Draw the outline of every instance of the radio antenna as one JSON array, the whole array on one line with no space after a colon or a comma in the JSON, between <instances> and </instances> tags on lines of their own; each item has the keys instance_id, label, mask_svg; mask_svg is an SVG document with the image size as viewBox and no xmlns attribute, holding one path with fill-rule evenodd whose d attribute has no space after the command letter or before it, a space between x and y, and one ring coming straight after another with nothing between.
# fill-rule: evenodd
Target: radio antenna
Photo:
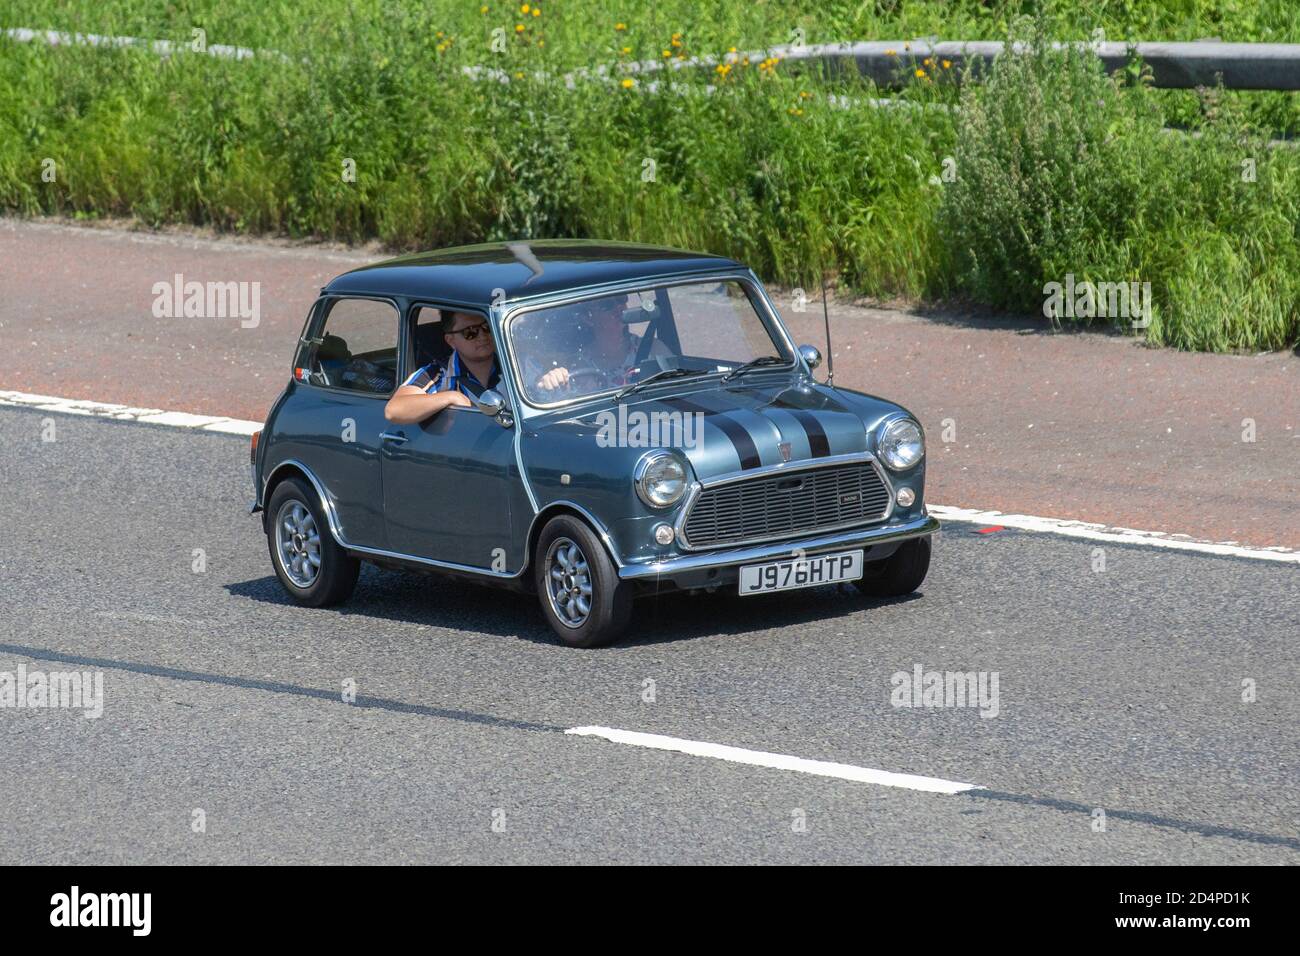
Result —
<instances>
[{"instance_id":1,"label":"radio antenna","mask_svg":"<svg viewBox=\"0 0 1300 956\"><path fill-rule=\"evenodd\" d=\"M827 385L833 388L833 351L831 339L829 316L827 302L827 296L824 269L821 275L821 287L827 351L826 359L827 365Z\"/></svg>"}]
</instances>

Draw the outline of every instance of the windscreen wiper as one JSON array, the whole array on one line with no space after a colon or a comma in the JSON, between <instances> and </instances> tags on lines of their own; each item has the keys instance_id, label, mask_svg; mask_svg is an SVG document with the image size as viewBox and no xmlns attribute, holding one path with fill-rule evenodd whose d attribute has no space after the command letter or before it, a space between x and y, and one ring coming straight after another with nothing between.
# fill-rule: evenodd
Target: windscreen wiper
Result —
<instances>
[{"instance_id":1,"label":"windscreen wiper","mask_svg":"<svg viewBox=\"0 0 1300 956\"><path fill-rule=\"evenodd\" d=\"M641 388L654 382L674 378L707 374L706 370L681 368L671 368L658 371L636 382L627 385L614 395L614 401L620 400L627 395Z\"/></svg>"},{"instance_id":2,"label":"windscreen wiper","mask_svg":"<svg viewBox=\"0 0 1300 956\"><path fill-rule=\"evenodd\" d=\"M766 366L787 364L787 360L776 356L768 355L758 357L731 370L722 377L721 382L726 383L744 372L752 369Z\"/></svg>"}]
</instances>

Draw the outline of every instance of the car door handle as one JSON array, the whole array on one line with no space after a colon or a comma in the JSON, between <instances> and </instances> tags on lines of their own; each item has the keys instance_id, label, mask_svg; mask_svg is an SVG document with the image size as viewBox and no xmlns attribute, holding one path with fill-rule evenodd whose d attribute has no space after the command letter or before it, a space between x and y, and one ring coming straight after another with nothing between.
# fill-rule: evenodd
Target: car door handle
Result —
<instances>
[{"instance_id":1,"label":"car door handle","mask_svg":"<svg viewBox=\"0 0 1300 956\"><path fill-rule=\"evenodd\" d=\"M386 431L380 435L380 441L386 441L393 442L397 444L401 444L407 442L408 438L401 432Z\"/></svg>"}]
</instances>

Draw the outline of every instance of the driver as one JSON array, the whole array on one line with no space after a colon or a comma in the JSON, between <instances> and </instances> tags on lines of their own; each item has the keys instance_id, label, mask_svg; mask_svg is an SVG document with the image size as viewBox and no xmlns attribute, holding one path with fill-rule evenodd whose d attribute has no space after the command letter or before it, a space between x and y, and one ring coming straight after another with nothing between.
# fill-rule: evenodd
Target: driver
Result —
<instances>
[{"instance_id":1,"label":"driver","mask_svg":"<svg viewBox=\"0 0 1300 956\"><path fill-rule=\"evenodd\" d=\"M630 331L623 318L628 298L622 294L597 299L579 306L585 309L582 323L590 332L590 341L580 346L572 363L551 368L536 380L537 388L550 392L566 389L574 375L596 375L603 378L605 387L627 384L638 365L637 354L643 339ZM656 339L646 358L671 354L661 341Z\"/></svg>"}]
</instances>

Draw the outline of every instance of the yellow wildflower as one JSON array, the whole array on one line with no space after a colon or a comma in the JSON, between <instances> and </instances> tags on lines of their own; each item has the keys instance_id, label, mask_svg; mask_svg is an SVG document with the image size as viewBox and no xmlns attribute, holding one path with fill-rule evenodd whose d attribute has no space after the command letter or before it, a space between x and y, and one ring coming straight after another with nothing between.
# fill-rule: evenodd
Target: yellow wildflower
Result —
<instances>
[{"instance_id":1,"label":"yellow wildflower","mask_svg":"<svg viewBox=\"0 0 1300 956\"><path fill-rule=\"evenodd\" d=\"M526 29L523 24L516 24L515 29L517 33L522 32Z\"/></svg>"},{"instance_id":2,"label":"yellow wildflower","mask_svg":"<svg viewBox=\"0 0 1300 956\"><path fill-rule=\"evenodd\" d=\"M950 60L946 59L942 61L942 65L943 69L950 69L952 64Z\"/></svg>"},{"instance_id":3,"label":"yellow wildflower","mask_svg":"<svg viewBox=\"0 0 1300 956\"><path fill-rule=\"evenodd\" d=\"M914 75L918 78L923 78L927 75L925 70L918 68L914 71Z\"/></svg>"},{"instance_id":4,"label":"yellow wildflower","mask_svg":"<svg viewBox=\"0 0 1300 956\"><path fill-rule=\"evenodd\" d=\"M635 84L635 80L631 78L624 78L621 82L621 86L625 89L631 89Z\"/></svg>"},{"instance_id":5,"label":"yellow wildflower","mask_svg":"<svg viewBox=\"0 0 1300 956\"><path fill-rule=\"evenodd\" d=\"M628 28L625 23L620 22L616 23L614 29L617 31L624 31Z\"/></svg>"}]
</instances>

